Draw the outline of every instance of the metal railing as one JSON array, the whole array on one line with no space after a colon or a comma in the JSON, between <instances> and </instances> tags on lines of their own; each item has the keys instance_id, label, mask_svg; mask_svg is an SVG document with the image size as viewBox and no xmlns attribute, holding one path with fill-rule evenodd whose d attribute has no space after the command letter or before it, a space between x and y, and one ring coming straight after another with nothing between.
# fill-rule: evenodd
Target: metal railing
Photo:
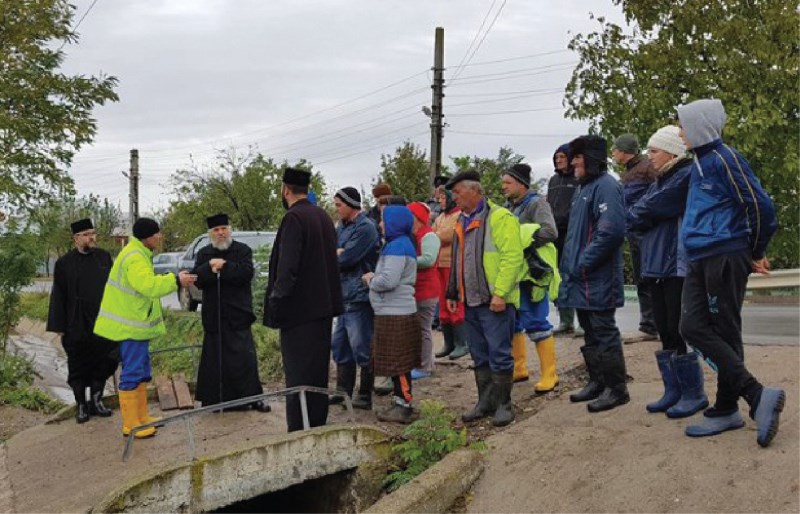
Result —
<instances>
[{"instance_id":1,"label":"metal railing","mask_svg":"<svg viewBox=\"0 0 800 514\"><path fill-rule=\"evenodd\" d=\"M748 280L747 289L752 290L762 290L782 288L787 288L800 287L800 269L789 269L787 270L775 270L766 275L756 274L751 274Z\"/></svg>"},{"instance_id":2,"label":"metal railing","mask_svg":"<svg viewBox=\"0 0 800 514\"><path fill-rule=\"evenodd\" d=\"M127 462L133 450L133 444L136 439L135 434L150 428L159 428L171 424L177 423L182 421L187 431L187 442L189 446L190 456L192 461L196 460L196 450L192 418L209 413L219 412L229 408L247 405L260 400L285 396L292 394L299 394L303 427L304 431L309 429L308 409L306 396L306 392L323 394L329 397L343 397L348 416L348 422L355 422L354 413L350 397L342 391L303 385L256 395L202 407L173 416L161 419L154 422L133 427L128 435L122 457L122 462Z\"/></svg>"}]
</instances>

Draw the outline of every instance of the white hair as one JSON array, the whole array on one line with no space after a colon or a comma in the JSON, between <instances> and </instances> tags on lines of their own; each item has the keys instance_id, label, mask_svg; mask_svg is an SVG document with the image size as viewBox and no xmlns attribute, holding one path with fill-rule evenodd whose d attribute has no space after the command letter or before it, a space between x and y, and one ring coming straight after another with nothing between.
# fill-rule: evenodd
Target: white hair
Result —
<instances>
[{"instance_id":1,"label":"white hair","mask_svg":"<svg viewBox=\"0 0 800 514\"><path fill-rule=\"evenodd\" d=\"M228 236L225 240L221 242L217 242L213 236L212 230L218 227L214 227L208 230L209 240L213 248L223 251L228 249L231 245L233 240L232 235L228 235ZM232 227L229 225L223 226L230 231Z\"/></svg>"},{"instance_id":2,"label":"white hair","mask_svg":"<svg viewBox=\"0 0 800 514\"><path fill-rule=\"evenodd\" d=\"M464 180L460 182L464 187L475 190L479 193L481 194L485 193L481 183L477 181L469 180Z\"/></svg>"}]
</instances>

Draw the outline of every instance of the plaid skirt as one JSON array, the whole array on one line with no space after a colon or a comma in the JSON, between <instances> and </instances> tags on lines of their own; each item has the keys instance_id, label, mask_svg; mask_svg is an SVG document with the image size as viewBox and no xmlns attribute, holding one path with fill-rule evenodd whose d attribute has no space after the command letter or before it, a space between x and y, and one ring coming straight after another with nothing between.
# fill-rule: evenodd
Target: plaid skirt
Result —
<instances>
[{"instance_id":1,"label":"plaid skirt","mask_svg":"<svg viewBox=\"0 0 800 514\"><path fill-rule=\"evenodd\" d=\"M415 313L408 315L375 315L374 320L374 328L371 352L373 371L376 376L398 376L421 366L421 330Z\"/></svg>"}]
</instances>

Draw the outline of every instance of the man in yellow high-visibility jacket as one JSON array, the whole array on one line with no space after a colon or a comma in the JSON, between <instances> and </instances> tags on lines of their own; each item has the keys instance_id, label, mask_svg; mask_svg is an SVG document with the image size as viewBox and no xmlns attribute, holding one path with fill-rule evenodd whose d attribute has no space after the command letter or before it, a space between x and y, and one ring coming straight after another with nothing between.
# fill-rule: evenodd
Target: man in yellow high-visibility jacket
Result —
<instances>
[{"instance_id":1,"label":"man in yellow high-visibility jacket","mask_svg":"<svg viewBox=\"0 0 800 514\"><path fill-rule=\"evenodd\" d=\"M192 284L196 277L182 271L177 278L171 273L156 276L152 262L152 251L159 246L162 237L157 222L148 218L141 218L133 225L133 236L114 261L106 286L94 330L95 334L110 340L120 342L120 355L122 366L119 387L119 400L123 426L123 435L128 435L133 427L158 420L148 415L145 383L151 380L149 349L149 340L166 332L163 320L160 298L176 291L179 285L186 287ZM137 438L151 437L156 433L154 428L136 433Z\"/></svg>"}]
</instances>

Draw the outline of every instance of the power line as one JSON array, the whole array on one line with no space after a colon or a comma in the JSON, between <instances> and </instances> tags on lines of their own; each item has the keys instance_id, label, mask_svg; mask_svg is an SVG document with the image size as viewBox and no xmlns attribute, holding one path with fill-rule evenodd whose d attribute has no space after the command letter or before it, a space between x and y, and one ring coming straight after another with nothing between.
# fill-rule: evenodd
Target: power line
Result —
<instances>
[{"instance_id":1,"label":"power line","mask_svg":"<svg viewBox=\"0 0 800 514\"><path fill-rule=\"evenodd\" d=\"M448 94L448 98L476 97L496 96L513 95L531 93L538 93L549 92L553 90L553 88L547 88L543 89L536 89L516 91L499 92L477 93L452 94ZM562 91L565 89L561 88L558 90Z\"/></svg>"},{"instance_id":2,"label":"power line","mask_svg":"<svg viewBox=\"0 0 800 514\"><path fill-rule=\"evenodd\" d=\"M471 80L463 82L460 81L456 84L448 87L458 87L466 85L470 85L491 82L506 80L512 80L525 77L536 76L557 71L562 71L571 68L573 64L569 64L558 68L552 68L536 72L527 73L508 76L475 80Z\"/></svg>"},{"instance_id":3,"label":"power line","mask_svg":"<svg viewBox=\"0 0 800 514\"><path fill-rule=\"evenodd\" d=\"M462 57L458 65L454 69L454 76L460 72L467 57L469 55L487 20L492 11L497 0L493 0L480 25L468 47L465 53Z\"/></svg>"},{"instance_id":4,"label":"power line","mask_svg":"<svg viewBox=\"0 0 800 514\"><path fill-rule=\"evenodd\" d=\"M462 131L450 129L448 132L452 134L477 135L486 136L518 137L545 138L572 138L576 137L573 133L572 135L560 134L535 134L493 132Z\"/></svg>"},{"instance_id":5,"label":"power line","mask_svg":"<svg viewBox=\"0 0 800 514\"><path fill-rule=\"evenodd\" d=\"M562 63L556 63L540 66L525 68L521 68L499 72L477 75L470 75L456 79L451 79L450 82L460 83L462 81L466 81L490 77L507 76L534 71L539 71L568 66L570 67L578 64L578 61L571 61L573 62Z\"/></svg>"},{"instance_id":6,"label":"power line","mask_svg":"<svg viewBox=\"0 0 800 514\"><path fill-rule=\"evenodd\" d=\"M339 160L356 155L362 154L374 150L378 149L387 145L393 145L403 141L410 140L416 138L420 136L429 134L430 133L426 130L413 135L404 137L398 140L391 142L382 143L373 147L367 148L361 151L356 152L312 163L316 166Z\"/></svg>"},{"instance_id":7,"label":"power line","mask_svg":"<svg viewBox=\"0 0 800 514\"><path fill-rule=\"evenodd\" d=\"M495 23L502 12L508 0L503 0L503 1L487 29L484 33L481 39L470 55L465 64L454 74L453 79L457 77L469 63L476 54L482 45L490 31L491 31Z\"/></svg>"},{"instance_id":8,"label":"power line","mask_svg":"<svg viewBox=\"0 0 800 514\"><path fill-rule=\"evenodd\" d=\"M514 61L534 58L551 55L562 53L567 53L572 51L568 49L562 49L558 50L555 50L533 54L531 54L520 56L502 59L488 61L484 61L473 63L467 64L463 66L464 68L469 67L489 65L494 64Z\"/></svg>"},{"instance_id":9,"label":"power line","mask_svg":"<svg viewBox=\"0 0 800 514\"><path fill-rule=\"evenodd\" d=\"M97 3L100 0L93 0L93 1L73 28L71 32L76 32L81 24ZM62 43L58 50L61 51L67 42L66 38Z\"/></svg>"},{"instance_id":10,"label":"power line","mask_svg":"<svg viewBox=\"0 0 800 514\"><path fill-rule=\"evenodd\" d=\"M560 106L561 107L527 109L498 111L481 113L463 113L449 114L448 117L458 117L481 116L499 115L535 112L561 110L564 108Z\"/></svg>"},{"instance_id":11,"label":"power line","mask_svg":"<svg viewBox=\"0 0 800 514\"><path fill-rule=\"evenodd\" d=\"M448 105L450 108L471 105L478 105L509 101L524 98L543 96L556 93L560 94L564 92L562 88L557 88L548 91L525 94L490 100L482 100L478 101L457 103Z\"/></svg>"}]
</instances>

